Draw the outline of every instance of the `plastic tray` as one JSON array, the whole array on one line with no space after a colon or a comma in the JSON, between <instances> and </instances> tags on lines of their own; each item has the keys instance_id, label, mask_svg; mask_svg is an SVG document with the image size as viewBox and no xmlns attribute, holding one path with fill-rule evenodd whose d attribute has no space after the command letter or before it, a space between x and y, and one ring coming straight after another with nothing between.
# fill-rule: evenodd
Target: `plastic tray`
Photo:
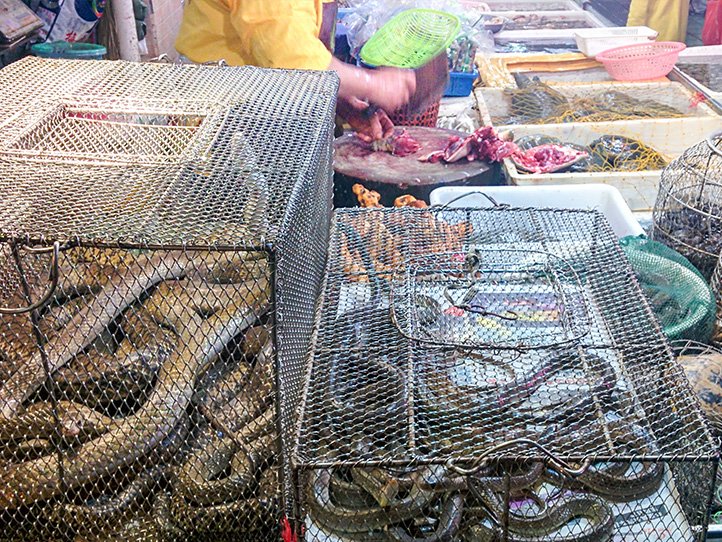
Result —
<instances>
[{"instance_id":1,"label":"plastic tray","mask_svg":"<svg viewBox=\"0 0 722 542\"><path fill-rule=\"evenodd\" d=\"M607 82L571 84L550 83L551 87L569 99L593 97L607 90L616 90L637 99L651 99L685 112L691 116L665 120L676 125L681 132L692 130L696 132L700 129L697 118L712 117L717 124L722 123L722 117L718 116L712 108L703 102L696 105L693 93L682 84L677 82L649 82L639 83L611 81ZM511 100L509 94L502 89L487 87L478 87L475 92L481 123L485 125L493 124L493 119L510 117ZM641 121L621 120L603 124L617 125L624 127L630 123ZM496 127L502 130L517 126L500 124Z\"/></svg>"},{"instance_id":2,"label":"plastic tray","mask_svg":"<svg viewBox=\"0 0 722 542\"><path fill-rule=\"evenodd\" d=\"M658 35L658 32L646 26L633 26L631 27L617 27L580 29L574 32L576 44L580 51L589 57L593 57L602 52L609 49L621 46L655 40Z\"/></svg>"},{"instance_id":3,"label":"plastic tray","mask_svg":"<svg viewBox=\"0 0 722 542\"><path fill-rule=\"evenodd\" d=\"M447 205L454 207L470 207L481 208L493 206L492 202L482 194L488 195L498 203L521 207L537 207L575 209L596 209L605 215L616 235L620 237L642 235L644 231L633 215L618 189L604 184L589 184L585 185L531 186L459 187L440 187L430 193L430 205ZM456 198L462 198L449 203Z\"/></svg>"},{"instance_id":4,"label":"plastic tray","mask_svg":"<svg viewBox=\"0 0 722 542\"><path fill-rule=\"evenodd\" d=\"M499 42L512 41L525 41L531 44L556 43L576 43L574 34L580 28L539 28L515 30L509 27L513 18L520 15L528 17L534 15L545 17L551 21L559 20L580 21L587 28L596 28L605 26L603 22L590 12L582 11L532 11L528 12L518 11L493 11L489 14L507 17L510 21L506 28L495 35L495 40Z\"/></svg>"},{"instance_id":5,"label":"plastic tray","mask_svg":"<svg viewBox=\"0 0 722 542\"><path fill-rule=\"evenodd\" d=\"M602 135L617 134L637 139L655 149L669 159L673 159L681 155L684 150L704 139L719 128L719 117L683 119L689 121L684 131L680 131L679 125L671 121L656 120L636 121L627 121L624 130L612 123L583 124L573 123L558 125L519 126L514 129L515 138L530 134L541 133L558 138L563 141L585 146ZM560 173L544 174L520 173L510 158L506 158L503 163L511 185L526 186L603 183L618 189L632 211L650 211L654 206L658 190L661 170L630 172Z\"/></svg>"}]
</instances>

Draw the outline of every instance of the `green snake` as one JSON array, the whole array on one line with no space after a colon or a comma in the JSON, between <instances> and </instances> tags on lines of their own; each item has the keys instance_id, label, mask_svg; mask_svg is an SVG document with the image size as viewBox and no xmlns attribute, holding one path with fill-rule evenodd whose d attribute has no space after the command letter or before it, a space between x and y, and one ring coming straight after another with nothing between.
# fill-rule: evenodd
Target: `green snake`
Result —
<instances>
[{"instance_id":1,"label":"green snake","mask_svg":"<svg viewBox=\"0 0 722 542\"><path fill-rule=\"evenodd\" d=\"M254 323L268 309L268 284L262 280L252 284L237 285L238 298L221 312L202 319L194 307L151 295L145 305L159 323L174 330L178 334L180 346L161 367L153 391L138 411L113 423L103 435L80 446L74 455L64 456L62 466L54 454L23 463L0 466L0 509L14 508L56 495L64 488L72 489L93 481L137 460L153 449L168 436L185 412L192 397L198 373L238 334ZM125 277L129 284L119 286L123 296L101 295L95 298L118 303L114 309L92 306L105 316L97 315L87 324L73 320L71 337L84 330L76 344L86 342L89 335L96 335L102 331L98 326L131 302L131 295L138 295L166 276L184 272L180 261L173 265L157 263L153 271L135 272L144 279ZM6 414L15 414L26 393L15 394L5 385L0 392L0 396L12 397L12 401L6 404ZM29 378L29 368L12 381L15 387ZM62 356L54 358L51 367L66 361ZM67 327L59 337L69 332ZM60 472L65 474L61 483ZM85 310L80 314L88 317Z\"/></svg>"}]
</instances>

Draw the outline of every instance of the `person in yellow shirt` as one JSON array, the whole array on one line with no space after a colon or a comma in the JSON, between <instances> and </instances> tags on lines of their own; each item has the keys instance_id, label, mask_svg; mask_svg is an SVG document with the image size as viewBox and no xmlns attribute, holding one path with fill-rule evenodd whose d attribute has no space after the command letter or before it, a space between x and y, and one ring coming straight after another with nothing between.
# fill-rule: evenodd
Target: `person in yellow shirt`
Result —
<instances>
[{"instance_id":1,"label":"person in yellow shirt","mask_svg":"<svg viewBox=\"0 0 722 542\"><path fill-rule=\"evenodd\" d=\"M685 42L687 29L689 6L689 0L631 0L627 22L627 26L646 26L658 32L657 41L672 41Z\"/></svg>"},{"instance_id":2,"label":"person in yellow shirt","mask_svg":"<svg viewBox=\"0 0 722 542\"><path fill-rule=\"evenodd\" d=\"M331 47L336 16L335 2L320 0L188 0L175 46L177 51L191 60L199 63L224 60L231 65L251 65L274 68L336 71L340 80L337 111L358 133L363 140L370 141L390 136L393 125L383 110L392 111L406 104L414 91L416 83L413 71L391 68L365 69L345 63L332 56ZM372 114L368 113L370 104L374 106Z\"/></svg>"}]
</instances>

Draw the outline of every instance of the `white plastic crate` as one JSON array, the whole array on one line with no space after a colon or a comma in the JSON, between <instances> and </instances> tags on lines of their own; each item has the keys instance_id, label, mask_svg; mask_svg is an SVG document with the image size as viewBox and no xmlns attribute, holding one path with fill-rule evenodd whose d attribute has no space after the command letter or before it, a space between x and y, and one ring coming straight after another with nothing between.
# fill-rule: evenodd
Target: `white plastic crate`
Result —
<instances>
[{"instance_id":1,"label":"white plastic crate","mask_svg":"<svg viewBox=\"0 0 722 542\"><path fill-rule=\"evenodd\" d=\"M523 41L533 44L575 42L574 33L580 28L546 28L542 27L530 29L513 30L508 25L494 36L496 42ZM491 14L505 17L511 20L517 16L537 16L541 18L545 18L552 24L556 21L573 21L585 25L584 28L594 28L603 27L604 23L597 17L588 11L531 11L527 12L517 11L492 11Z\"/></svg>"},{"instance_id":2,"label":"white plastic crate","mask_svg":"<svg viewBox=\"0 0 722 542\"><path fill-rule=\"evenodd\" d=\"M574 32L575 39L578 49L589 57L594 57L598 54L606 50L617 47L650 41L654 41L658 35L658 32L646 26L633 26L631 27L619 27L597 28L579 29Z\"/></svg>"},{"instance_id":3,"label":"white plastic crate","mask_svg":"<svg viewBox=\"0 0 722 542\"><path fill-rule=\"evenodd\" d=\"M669 160L677 157L687 148L697 143L719 128L719 117L715 118L689 118L684 131L680 132L679 125L673 121L654 120L636 121L627 121L623 130L614 123L583 124L575 123L556 125L520 126L514 129L515 138L540 133L558 138L562 141L585 146L603 135L621 135L636 139L658 151ZM657 195L661 170L639 171L634 172L622 171L583 173L551 173L545 174L525 173L518 171L512 160L508 158L504 160L504 167L511 183L520 186L603 183L618 189L632 211L649 211L653 208ZM694 124L698 129L691 129Z\"/></svg>"},{"instance_id":4,"label":"white plastic crate","mask_svg":"<svg viewBox=\"0 0 722 542\"><path fill-rule=\"evenodd\" d=\"M484 194L490 197L499 204L506 204L517 207L561 208L566 209L595 209L605 215L616 235L620 237L642 235L644 231L636 220L621 194L616 188L602 184L588 184L584 185L532 186L504 186L474 187L462 186L437 188L430 193L430 205L448 205L452 207L466 207L481 208L492 207L493 204Z\"/></svg>"},{"instance_id":5,"label":"white plastic crate","mask_svg":"<svg viewBox=\"0 0 722 542\"><path fill-rule=\"evenodd\" d=\"M722 122L722 117L718 116L712 108L702 102L697 105L694 94L682 84L675 82L634 83L630 82L617 82L566 84L549 82L550 86L571 101L580 98L592 98L608 90L615 90L626 94L633 98L644 100L652 99L662 104L670 106L689 114L691 116L664 120L672 123L681 131L699 131L700 125L697 119L705 117L714 119L703 126L703 130ZM478 87L475 91L480 118L483 125L494 124L493 119L511 116L511 102L510 95L502 89L489 87ZM515 129L516 125L495 124L501 130L510 128ZM636 121L620 120L609 124L618 124L623 126Z\"/></svg>"}]
</instances>

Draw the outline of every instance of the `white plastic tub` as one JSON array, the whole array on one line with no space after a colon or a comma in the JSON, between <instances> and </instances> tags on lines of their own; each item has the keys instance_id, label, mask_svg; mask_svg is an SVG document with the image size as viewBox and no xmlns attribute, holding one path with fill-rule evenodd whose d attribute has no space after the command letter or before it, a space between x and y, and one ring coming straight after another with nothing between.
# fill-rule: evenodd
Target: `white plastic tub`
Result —
<instances>
[{"instance_id":1,"label":"white plastic tub","mask_svg":"<svg viewBox=\"0 0 722 542\"><path fill-rule=\"evenodd\" d=\"M537 186L443 187L433 190L430 195L430 205L448 205L452 207L466 207L481 208L492 207L493 204L484 194L492 198L499 204L506 204L517 207L530 207L576 209L595 209L604 214L616 235L620 237L642 235L644 231L636 220L621 194L616 188L602 184Z\"/></svg>"},{"instance_id":2,"label":"white plastic tub","mask_svg":"<svg viewBox=\"0 0 722 542\"><path fill-rule=\"evenodd\" d=\"M699 131L697 117L710 117L719 125L722 121L712 108L702 102L698 104L693 93L682 84L675 82L632 83L628 82L602 82L593 84L587 83L572 84L550 83L551 87L566 97L570 102L583 98L592 98L610 90L614 90L640 100L653 100L672 107L690 116L670 119L663 122L674 122L680 132L689 131ZM493 120L511 116L511 95L503 89L488 87L478 87L475 92L481 122L485 125L494 124ZM502 130L516 126L497 123L496 127ZM623 125L634 121L624 121L620 120L613 123ZM650 120L656 123L656 118Z\"/></svg>"},{"instance_id":3,"label":"white plastic tub","mask_svg":"<svg viewBox=\"0 0 722 542\"><path fill-rule=\"evenodd\" d=\"M719 128L720 122L719 117L681 119L688 122L684 130L680 130L680 125L672 120L659 120L627 121L623 131L614 123L583 124L575 123L553 125L521 126L514 129L515 138L531 134L543 134L555 137L562 141L584 146L604 135L621 135L639 140L659 152L669 160L676 158L686 149L704 139ZM653 209L657 195L661 170L637 171L619 171L584 173L551 173L545 174L525 173L518 171L512 160L508 158L504 160L504 167L511 184L519 186L529 186L603 183L618 189L632 211L649 211Z\"/></svg>"},{"instance_id":4,"label":"white plastic tub","mask_svg":"<svg viewBox=\"0 0 722 542\"><path fill-rule=\"evenodd\" d=\"M582 53L589 57L593 57L602 52L609 49L621 46L650 41L654 41L658 37L658 32L646 26L634 26L630 27L618 27L596 28L579 29L573 32L577 46Z\"/></svg>"}]
</instances>

